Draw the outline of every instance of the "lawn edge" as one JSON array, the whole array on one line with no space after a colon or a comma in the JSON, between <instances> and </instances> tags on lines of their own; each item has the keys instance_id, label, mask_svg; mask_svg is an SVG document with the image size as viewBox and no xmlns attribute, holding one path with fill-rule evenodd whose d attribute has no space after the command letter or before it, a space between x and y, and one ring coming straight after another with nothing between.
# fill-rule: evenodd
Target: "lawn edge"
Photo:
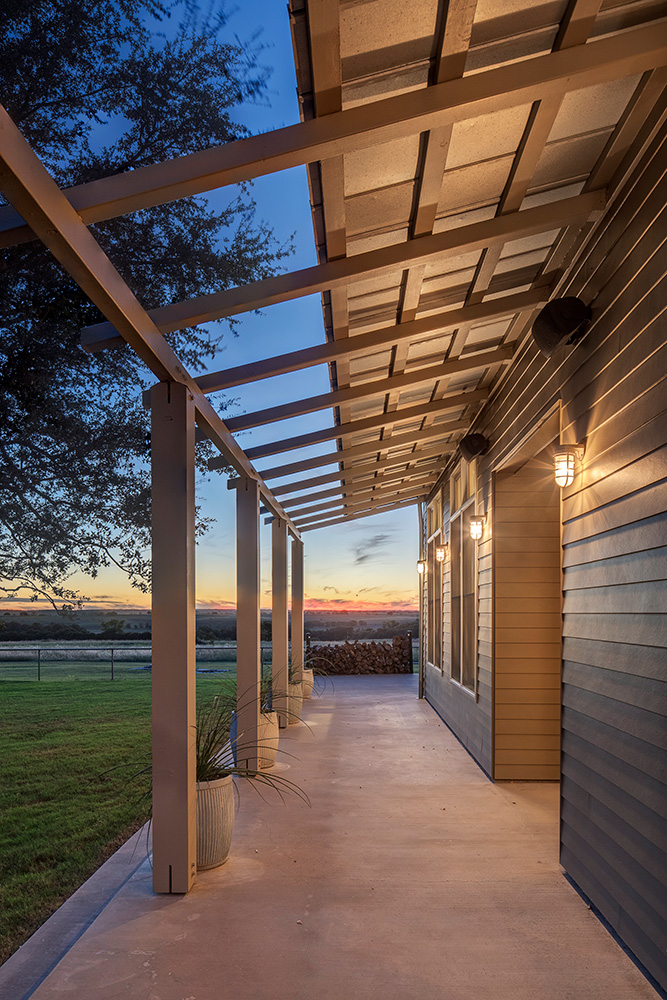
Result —
<instances>
[{"instance_id":1,"label":"lawn edge","mask_svg":"<svg viewBox=\"0 0 667 1000\"><path fill-rule=\"evenodd\" d=\"M16 1000L28 1000L39 986L120 890L147 859L147 823L134 834L79 887L0 967L0 994Z\"/></svg>"}]
</instances>

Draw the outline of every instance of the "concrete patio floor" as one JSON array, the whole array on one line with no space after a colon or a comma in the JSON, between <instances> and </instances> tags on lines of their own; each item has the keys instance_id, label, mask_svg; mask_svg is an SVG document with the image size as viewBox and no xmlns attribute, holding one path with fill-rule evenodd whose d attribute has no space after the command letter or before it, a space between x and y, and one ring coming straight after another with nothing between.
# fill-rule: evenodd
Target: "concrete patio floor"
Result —
<instances>
[{"instance_id":1,"label":"concrete patio floor","mask_svg":"<svg viewBox=\"0 0 667 1000\"><path fill-rule=\"evenodd\" d=\"M218 870L202 873L187 898L152 895L150 863L127 845L0 970L0 994L8 1000L54 1000L73 995L88 1000L232 1000L405 1000L433 998L440 1000L655 1000L657 994L561 874L558 862L558 787L554 784L521 783L491 784L427 703L416 700L416 676L341 678L319 698L305 704L305 725L289 727L282 772L310 794L312 810L296 800L265 802L243 787L230 860Z\"/></svg>"}]
</instances>

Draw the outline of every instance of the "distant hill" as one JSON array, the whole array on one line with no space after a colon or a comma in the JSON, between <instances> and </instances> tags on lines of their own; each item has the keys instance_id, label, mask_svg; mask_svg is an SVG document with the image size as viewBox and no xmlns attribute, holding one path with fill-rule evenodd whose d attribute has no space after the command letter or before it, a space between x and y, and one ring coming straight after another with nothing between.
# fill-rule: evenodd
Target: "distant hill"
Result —
<instances>
[{"instance_id":1,"label":"distant hill","mask_svg":"<svg viewBox=\"0 0 667 1000\"><path fill-rule=\"evenodd\" d=\"M0 641L42 640L151 639L151 616L149 611L131 609L114 611L99 609L87 609L64 616L50 609L0 610ZM363 611L305 611L305 630L315 640L390 638L411 631L416 638L419 627L418 613L413 611ZM196 612L197 642L231 641L236 639L236 609L201 609ZM271 612L263 609L261 613L262 640L269 640L271 636Z\"/></svg>"}]
</instances>

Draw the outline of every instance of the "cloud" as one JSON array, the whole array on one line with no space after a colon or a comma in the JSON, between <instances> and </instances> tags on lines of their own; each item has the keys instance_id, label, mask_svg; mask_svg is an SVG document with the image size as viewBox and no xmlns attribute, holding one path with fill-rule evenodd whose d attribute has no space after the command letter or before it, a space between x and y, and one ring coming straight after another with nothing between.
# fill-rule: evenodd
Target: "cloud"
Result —
<instances>
[{"instance_id":1,"label":"cloud","mask_svg":"<svg viewBox=\"0 0 667 1000\"><path fill-rule=\"evenodd\" d=\"M387 548L392 544L392 537L393 533L387 532L374 534L364 539L353 548L354 558L355 565L361 565L370 561L375 561L379 559Z\"/></svg>"},{"instance_id":2,"label":"cloud","mask_svg":"<svg viewBox=\"0 0 667 1000\"><path fill-rule=\"evenodd\" d=\"M321 589L323 589L323 591L331 591L337 594L341 593L340 592L337 587L329 586L325 586Z\"/></svg>"},{"instance_id":3,"label":"cloud","mask_svg":"<svg viewBox=\"0 0 667 1000\"><path fill-rule=\"evenodd\" d=\"M378 585L373 587L369 587L361 588L357 594L356 593L356 597L359 597L361 594L368 593L375 591L379 589Z\"/></svg>"},{"instance_id":4,"label":"cloud","mask_svg":"<svg viewBox=\"0 0 667 1000\"><path fill-rule=\"evenodd\" d=\"M388 602L384 601L367 601L355 599L327 598L305 598L305 609L312 612L329 611L372 612L410 611L416 613L417 609L414 600L396 600Z\"/></svg>"},{"instance_id":5,"label":"cloud","mask_svg":"<svg viewBox=\"0 0 667 1000\"><path fill-rule=\"evenodd\" d=\"M234 609L236 608L236 602L220 599L197 599L196 606L197 608L202 610L207 609L213 610Z\"/></svg>"}]
</instances>

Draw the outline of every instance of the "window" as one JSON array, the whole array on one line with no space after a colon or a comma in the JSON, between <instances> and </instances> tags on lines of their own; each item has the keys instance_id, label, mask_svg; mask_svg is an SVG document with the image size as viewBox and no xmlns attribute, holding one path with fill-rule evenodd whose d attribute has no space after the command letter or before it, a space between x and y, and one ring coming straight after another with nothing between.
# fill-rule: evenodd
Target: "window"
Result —
<instances>
[{"instance_id":1,"label":"window","mask_svg":"<svg viewBox=\"0 0 667 1000\"><path fill-rule=\"evenodd\" d=\"M474 497L475 475L471 464L461 463L461 467L452 478L451 485L452 506L458 501L458 506L451 518L450 537L450 555L451 645L451 678L472 692L476 693L477 659L476 542L470 537L470 518L475 514Z\"/></svg>"},{"instance_id":2,"label":"window","mask_svg":"<svg viewBox=\"0 0 667 1000\"><path fill-rule=\"evenodd\" d=\"M442 653L443 637L442 626L443 612L442 603L443 581L442 574L443 564L437 561L435 554L436 547L442 543L442 505L440 495L429 506L427 514L427 602L427 658L429 663L442 671Z\"/></svg>"}]
</instances>

